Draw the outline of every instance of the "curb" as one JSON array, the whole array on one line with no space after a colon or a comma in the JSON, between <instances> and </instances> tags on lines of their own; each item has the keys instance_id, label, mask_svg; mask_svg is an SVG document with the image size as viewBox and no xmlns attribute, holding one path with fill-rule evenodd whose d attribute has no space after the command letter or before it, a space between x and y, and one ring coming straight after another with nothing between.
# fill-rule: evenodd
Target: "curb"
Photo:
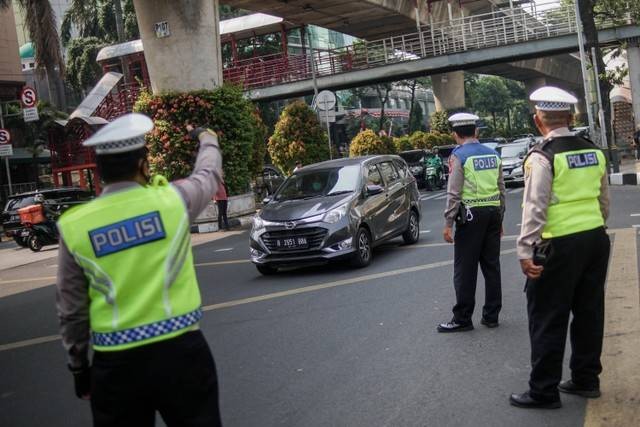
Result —
<instances>
[{"instance_id":1,"label":"curb","mask_svg":"<svg viewBox=\"0 0 640 427\"><path fill-rule=\"evenodd\" d=\"M640 173L613 173L609 175L609 181L610 185L640 185Z\"/></svg>"},{"instance_id":2,"label":"curb","mask_svg":"<svg viewBox=\"0 0 640 427\"><path fill-rule=\"evenodd\" d=\"M229 228L249 229L252 226L254 214L250 215L246 215L241 217L233 218L229 218ZM192 234L197 233L207 233L216 232L219 230L217 222L209 222L205 223L197 224L192 225L190 231Z\"/></svg>"}]
</instances>

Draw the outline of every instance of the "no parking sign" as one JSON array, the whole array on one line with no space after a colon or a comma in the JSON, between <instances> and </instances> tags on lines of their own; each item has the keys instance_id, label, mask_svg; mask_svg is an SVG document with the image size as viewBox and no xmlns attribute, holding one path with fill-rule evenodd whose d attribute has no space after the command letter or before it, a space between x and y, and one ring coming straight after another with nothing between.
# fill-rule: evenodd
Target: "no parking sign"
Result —
<instances>
[{"instance_id":1,"label":"no parking sign","mask_svg":"<svg viewBox=\"0 0 640 427\"><path fill-rule=\"evenodd\" d=\"M25 85L21 92L21 102L23 109L23 116L25 122L35 121L39 120L39 117L36 105L37 105L37 97L35 89Z\"/></svg>"},{"instance_id":2,"label":"no parking sign","mask_svg":"<svg viewBox=\"0 0 640 427\"><path fill-rule=\"evenodd\" d=\"M0 128L0 157L5 156L9 156L13 155L12 146L10 143L11 139L11 136L8 130Z\"/></svg>"}]
</instances>

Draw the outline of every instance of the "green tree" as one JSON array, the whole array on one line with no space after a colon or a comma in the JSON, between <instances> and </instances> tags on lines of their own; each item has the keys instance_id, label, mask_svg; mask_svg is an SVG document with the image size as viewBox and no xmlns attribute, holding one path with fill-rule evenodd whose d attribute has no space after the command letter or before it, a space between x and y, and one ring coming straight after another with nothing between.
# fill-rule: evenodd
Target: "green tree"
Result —
<instances>
[{"instance_id":1,"label":"green tree","mask_svg":"<svg viewBox=\"0 0 640 427\"><path fill-rule=\"evenodd\" d=\"M423 129L423 112L422 108L418 102L414 102L410 113L409 124L409 132L419 131Z\"/></svg>"},{"instance_id":2,"label":"green tree","mask_svg":"<svg viewBox=\"0 0 640 427\"><path fill-rule=\"evenodd\" d=\"M77 29L80 38L93 37L98 38L106 44L110 44L140 38L133 0L73 0L64 15L61 27L61 40L66 47L72 40L71 34L73 28Z\"/></svg>"},{"instance_id":3,"label":"green tree","mask_svg":"<svg viewBox=\"0 0 640 427\"><path fill-rule=\"evenodd\" d=\"M102 70L95 60L97 53L106 45L105 42L95 37L86 37L84 38L78 38L74 39L69 43L67 51L67 66L66 81L75 89L84 92L95 84L102 74Z\"/></svg>"},{"instance_id":4,"label":"green tree","mask_svg":"<svg viewBox=\"0 0 640 427\"><path fill-rule=\"evenodd\" d=\"M472 105L479 113L491 115L494 129L498 128L497 118L498 114L504 113L507 108L505 101L511 100L509 90L502 78L494 76L488 76L478 79L471 95L472 99Z\"/></svg>"},{"instance_id":5,"label":"green tree","mask_svg":"<svg viewBox=\"0 0 640 427\"><path fill-rule=\"evenodd\" d=\"M25 23L31 40L35 49L35 59L39 72L45 72L49 82L49 88L54 91L49 98L61 109L65 110L66 104L62 79L65 69L56 22L56 16L49 1L35 0L17 0L17 3L22 10L25 17ZM0 9L6 9L12 4L11 0L0 0Z\"/></svg>"},{"instance_id":6,"label":"green tree","mask_svg":"<svg viewBox=\"0 0 640 427\"><path fill-rule=\"evenodd\" d=\"M437 132L446 133L450 133L450 128L448 120L448 115L446 111L439 111L435 112L431 115L430 126L431 130Z\"/></svg>"},{"instance_id":7,"label":"green tree","mask_svg":"<svg viewBox=\"0 0 640 427\"><path fill-rule=\"evenodd\" d=\"M297 100L286 106L282 113L268 144L268 151L274 164L286 174L291 174L297 160L305 164L311 164L329 159L328 139L326 134L318 120L316 113L303 101Z\"/></svg>"},{"instance_id":8,"label":"green tree","mask_svg":"<svg viewBox=\"0 0 640 427\"><path fill-rule=\"evenodd\" d=\"M394 154L395 150L391 138L386 137L382 138L379 136L371 129L367 129L362 131L351 141L349 155L351 157L355 157L369 155Z\"/></svg>"},{"instance_id":9,"label":"green tree","mask_svg":"<svg viewBox=\"0 0 640 427\"><path fill-rule=\"evenodd\" d=\"M224 20L244 16L251 13L251 12L228 5L224 5L220 4L219 7L219 12L220 20Z\"/></svg>"}]
</instances>

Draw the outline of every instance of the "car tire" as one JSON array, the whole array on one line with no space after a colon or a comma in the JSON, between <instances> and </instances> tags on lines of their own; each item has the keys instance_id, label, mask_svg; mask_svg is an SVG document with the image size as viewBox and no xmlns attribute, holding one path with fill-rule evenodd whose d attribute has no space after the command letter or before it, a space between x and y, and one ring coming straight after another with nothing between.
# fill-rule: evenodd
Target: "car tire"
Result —
<instances>
[{"instance_id":1,"label":"car tire","mask_svg":"<svg viewBox=\"0 0 640 427\"><path fill-rule=\"evenodd\" d=\"M263 275L268 276L272 275L277 274L278 270L274 267L266 265L256 265L257 270Z\"/></svg>"},{"instance_id":2,"label":"car tire","mask_svg":"<svg viewBox=\"0 0 640 427\"><path fill-rule=\"evenodd\" d=\"M402 236L404 243L408 245L417 243L419 239L420 235L419 220L417 213L412 209L409 218L409 223L407 229Z\"/></svg>"},{"instance_id":3,"label":"car tire","mask_svg":"<svg viewBox=\"0 0 640 427\"><path fill-rule=\"evenodd\" d=\"M367 266L370 264L372 257L372 247L371 236L368 230L364 227L360 227L357 232L355 237L354 244L355 252L351 260L351 266L358 268L362 268Z\"/></svg>"},{"instance_id":4,"label":"car tire","mask_svg":"<svg viewBox=\"0 0 640 427\"><path fill-rule=\"evenodd\" d=\"M33 235L31 236L30 236L27 243L28 243L29 250L30 249L34 252L39 252L42 248L42 244L37 236Z\"/></svg>"}]
</instances>

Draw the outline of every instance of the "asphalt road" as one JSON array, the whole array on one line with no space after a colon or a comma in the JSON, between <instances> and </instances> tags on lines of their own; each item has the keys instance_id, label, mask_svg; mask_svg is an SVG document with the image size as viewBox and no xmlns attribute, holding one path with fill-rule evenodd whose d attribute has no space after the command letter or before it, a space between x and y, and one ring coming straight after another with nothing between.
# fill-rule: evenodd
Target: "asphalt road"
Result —
<instances>
[{"instance_id":1,"label":"asphalt road","mask_svg":"<svg viewBox=\"0 0 640 427\"><path fill-rule=\"evenodd\" d=\"M210 343L218 368L224 424L228 426L583 426L585 415L585 400L563 396L564 408L554 411L519 410L508 405L508 394L526 390L530 364L523 280L515 254L515 237L519 230L522 189L511 189L507 197L508 208L502 247L503 309L500 328L489 330L480 325L480 307L483 301L483 280L479 279L474 331L462 334L437 334L434 329L439 322L449 320L454 299L452 283L452 247L441 242L443 193L424 193L421 241L411 248L394 241L376 250L372 266L358 271L341 264L284 272L273 277L262 277L248 261L247 233L236 235L194 248L205 311L201 326ZM89 404L75 398L57 333L54 287L48 286L0 298L0 426L90 426ZM630 228L640 222L640 188L612 187L612 215L609 228ZM53 275L55 260L48 260L1 272L0 283L12 281Z\"/></svg>"}]
</instances>

